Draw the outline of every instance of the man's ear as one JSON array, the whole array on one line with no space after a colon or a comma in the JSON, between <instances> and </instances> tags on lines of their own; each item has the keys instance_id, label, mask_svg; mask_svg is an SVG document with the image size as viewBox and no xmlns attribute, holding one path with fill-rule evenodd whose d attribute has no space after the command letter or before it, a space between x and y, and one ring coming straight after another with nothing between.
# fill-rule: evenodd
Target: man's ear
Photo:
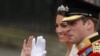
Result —
<instances>
[{"instance_id":1,"label":"man's ear","mask_svg":"<svg viewBox=\"0 0 100 56\"><path fill-rule=\"evenodd\" d=\"M88 30L92 28L93 28L93 21L90 19L88 19L85 24Z\"/></svg>"}]
</instances>

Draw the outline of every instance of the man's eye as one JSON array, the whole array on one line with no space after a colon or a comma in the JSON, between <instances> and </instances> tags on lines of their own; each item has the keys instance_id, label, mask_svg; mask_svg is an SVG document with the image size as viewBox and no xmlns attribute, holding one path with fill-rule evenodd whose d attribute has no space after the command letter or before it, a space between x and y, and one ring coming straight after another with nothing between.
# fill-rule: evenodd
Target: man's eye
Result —
<instances>
[{"instance_id":1,"label":"man's eye","mask_svg":"<svg viewBox=\"0 0 100 56\"><path fill-rule=\"evenodd\" d=\"M76 22L68 22L68 26L69 25L73 26L76 25Z\"/></svg>"},{"instance_id":2,"label":"man's eye","mask_svg":"<svg viewBox=\"0 0 100 56\"><path fill-rule=\"evenodd\" d=\"M67 25L61 24L61 27L67 27Z\"/></svg>"},{"instance_id":3,"label":"man's eye","mask_svg":"<svg viewBox=\"0 0 100 56\"><path fill-rule=\"evenodd\" d=\"M69 23L69 25L73 25L72 26L76 24L77 23Z\"/></svg>"}]
</instances>

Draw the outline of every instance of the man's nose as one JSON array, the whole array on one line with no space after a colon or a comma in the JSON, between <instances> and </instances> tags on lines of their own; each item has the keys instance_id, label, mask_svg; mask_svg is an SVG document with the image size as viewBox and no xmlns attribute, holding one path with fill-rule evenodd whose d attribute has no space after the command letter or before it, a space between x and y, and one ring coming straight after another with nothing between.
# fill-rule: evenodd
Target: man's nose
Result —
<instances>
[{"instance_id":1,"label":"man's nose","mask_svg":"<svg viewBox=\"0 0 100 56\"><path fill-rule=\"evenodd\" d=\"M67 29L67 31L68 33L71 29L72 28L68 25L66 29Z\"/></svg>"}]
</instances>

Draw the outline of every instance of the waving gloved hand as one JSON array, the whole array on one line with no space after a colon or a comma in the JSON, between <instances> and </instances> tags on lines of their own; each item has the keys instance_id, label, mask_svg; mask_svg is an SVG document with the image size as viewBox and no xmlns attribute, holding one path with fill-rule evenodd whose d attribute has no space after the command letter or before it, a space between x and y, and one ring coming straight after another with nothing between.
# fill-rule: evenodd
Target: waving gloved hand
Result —
<instances>
[{"instance_id":1,"label":"waving gloved hand","mask_svg":"<svg viewBox=\"0 0 100 56\"><path fill-rule=\"evenodd\" d=\"M37 39L33 38L32 43L32 47L31 56L46 56L46 52L45 48L46 44L46 40L42 37L44 36L38 36Z\"/></svg>"}]
</instances>

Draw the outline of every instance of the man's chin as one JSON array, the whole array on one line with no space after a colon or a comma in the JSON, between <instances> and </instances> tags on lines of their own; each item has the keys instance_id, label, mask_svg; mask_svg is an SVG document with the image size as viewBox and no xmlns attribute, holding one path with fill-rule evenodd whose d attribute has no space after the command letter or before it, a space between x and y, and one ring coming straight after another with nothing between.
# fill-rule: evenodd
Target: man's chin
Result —
<instances>
[{"instance_id":1,"label":"man's chin","mask_svg":"<svg viewBox=\"0 0 100 56\"><path fill-rule=\"evenodd\" d=\"M70 43L74 44L76 43L72 40L69 40Z\"/></svg>"}]
</instances>

